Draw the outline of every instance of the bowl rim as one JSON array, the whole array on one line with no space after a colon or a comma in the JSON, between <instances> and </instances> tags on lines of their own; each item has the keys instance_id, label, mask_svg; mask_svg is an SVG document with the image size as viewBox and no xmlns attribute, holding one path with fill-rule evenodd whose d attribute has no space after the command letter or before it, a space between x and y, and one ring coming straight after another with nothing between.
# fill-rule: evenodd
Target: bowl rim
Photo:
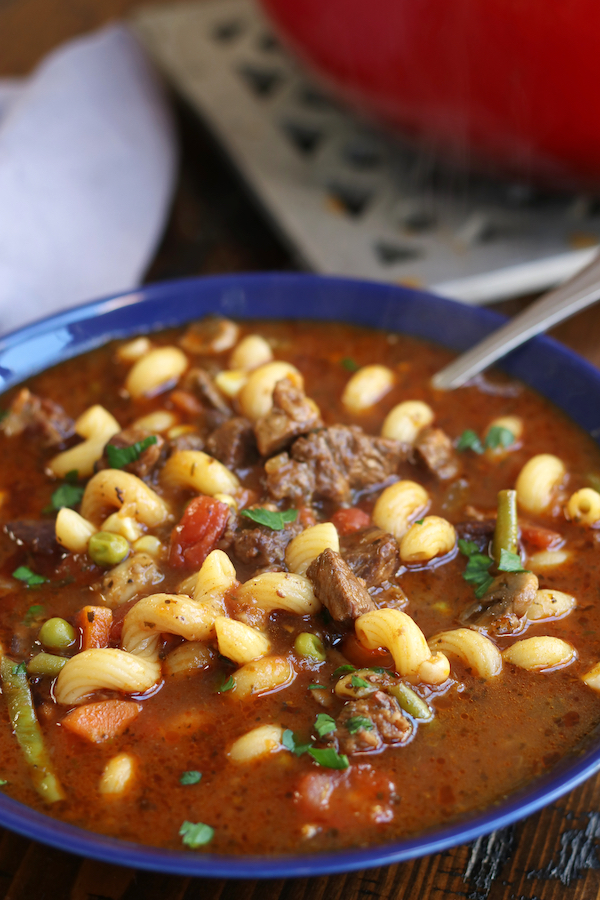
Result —
<instances>
[{"instance_id":1,"label":"bowl rim","mask_svg":"<svg viewBox=\"0 0 600 900\"><path fill-rule=\"evenodd\" d=\"M490 310L469 306L409 288L351 279L290 273L254 273L173 280L102 298L47 317L0 337L0 389L7 389L59 361L84 353L106 341L178 325L213 310L245 319L250 305L253 318L275 313L281 318L339 319L345 312L347 320L367 325L380 316L380 328L403 330L461 351L503 323L504 317ZM178 875L232 878L285 878L333 874L401 862L472 841L538 811L600 770L600 726L583 747L562 760L551 773L526 785L482 811L464 816L446 826L388 843L334 852L269 856L237 856L164 849L116 839L79 828L40 813L0 793L0 826L57 848L110 863ZM590 403L591 395L600 401L600 372L577 354L550 338L541 335L507 356L501 367L548 396L597 439L600 434L600 402Z\"/></svg>"}]
</instances>

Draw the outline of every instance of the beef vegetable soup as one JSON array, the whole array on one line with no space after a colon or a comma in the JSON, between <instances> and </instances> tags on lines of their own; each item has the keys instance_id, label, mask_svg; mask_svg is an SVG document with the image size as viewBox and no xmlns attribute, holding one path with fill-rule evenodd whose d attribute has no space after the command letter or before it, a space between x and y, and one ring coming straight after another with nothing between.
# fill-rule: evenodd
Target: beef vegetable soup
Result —
<instances>
[{"instance_id":1,"label":"beef vegetable soup","mask_svg":"<svg viewBox=\"0 0 600 900\"><path fill-rule=\"evenodd\" d=\"M448 360L447 352L402 336L337 324L232 321L211 317L182 330L119 342L49 370L7 395L0 437L1 560L0 777L5 794L82 828L163 847L238 854L312 852L385 842L429 829L495 803L575 749L600 721L600 668L597 560L600 513L600 455L592 441L539 395L498 376L448 395L433 391L428 380Z\"/></svg>"}]
</instances>

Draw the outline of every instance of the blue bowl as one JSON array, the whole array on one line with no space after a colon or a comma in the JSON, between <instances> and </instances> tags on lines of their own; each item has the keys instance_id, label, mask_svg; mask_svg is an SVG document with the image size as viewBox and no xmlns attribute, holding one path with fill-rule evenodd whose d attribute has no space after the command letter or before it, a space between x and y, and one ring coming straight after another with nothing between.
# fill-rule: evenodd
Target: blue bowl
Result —
<instances>
[{"instance_id":1,"label":"blue bowl","mask_svg":"<svg viewBox=\"0 0 600 900\"><path fill-rule=\"evenodd\" d=\"M304 318L346 321L398 331L428 339L460 352L472 345L503 323L503 318L491 311L470 307L410 289L351 280L290 274L263 274L196 279L164 283L84 305L33 324L0 339L0 384L7 388L53 364L82 353L112 339L177 325L214 311L236 318ZM592 736L580 751L563 760L552 773L484 811L418 836L364 849L306 855L232 857L205 853L171 851L112 839L64 824L0 795L0 825L57 848L115 864L181 875L247 878L277 878L320 875L385 865L440 851L470 841L531 814L575 787L600 769L600 736ZM505 358L503 368L552 400L596 438L600 433L600 373L587 362L549 338L538 337Z\"/></svg>"}]
</instances>

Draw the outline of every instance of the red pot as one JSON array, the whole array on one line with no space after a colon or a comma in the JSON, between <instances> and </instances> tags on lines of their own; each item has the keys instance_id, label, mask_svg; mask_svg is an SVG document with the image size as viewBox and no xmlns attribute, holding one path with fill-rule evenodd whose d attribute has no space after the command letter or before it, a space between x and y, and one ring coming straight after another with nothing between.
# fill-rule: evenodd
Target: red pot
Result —
<instances>
[{"instance_id":1,"label":"red pot","mask_svg":"<svg viewBox=\"0 0 600 900\"><path fill-rule=\"evenodd\" d=\"M600 3L596 0L261 0L283 37L310 64L354 105L399 129L441 147L463 162L493 162L508 170L558 184L572 182L600 185Z\"/></svg>"}]
</instances>

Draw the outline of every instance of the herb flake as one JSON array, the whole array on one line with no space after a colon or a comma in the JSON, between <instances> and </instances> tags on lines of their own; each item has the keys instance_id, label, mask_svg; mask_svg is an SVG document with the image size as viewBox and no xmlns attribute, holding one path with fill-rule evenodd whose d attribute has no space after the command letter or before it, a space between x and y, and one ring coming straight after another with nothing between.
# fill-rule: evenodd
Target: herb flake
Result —
<instances>
[{"instance_id":1,"label":"herb flake","mask_svg":"<svg viewBox=\"0 0 600 900\"><path fill-rule=\"evenodd\" d=\"M24 623L27 627L31 627L36 621L44 615L45 611L45 607L39 604L35 604L30 606L24 618Z\"/></svg>"},{"instance_id":2,"label":"herb flake","mask_svg":"<svg viewBox=\"0 0 600 900\"><path fill-rule=\"evenodd\" d=\"M507 428L502 426L494 425L489 428L485 438L485 447L489 449L505 449L515 443L515 435Z\"/></svg>"},{"instance_id":3,"label":"herb flake","mask_svg":"<svg viewBox=\"0 0 600 900\"><path fill-rule=\"evenodd\" d=\"M184 821L179 831L183 844L193 849L203 846L210 842L214 835L214 829L210 826L201 822L195 823L188 821Z\"/></svg>"},{"instance_id":4,"label":"herb flake","mask_svg":"<svg viewBox=\"0 0 600 900\"><path fill-rule=\"evenodd\" d=\"M374 686L364 679L358 676L353 675L351 679L351 686L354 688L365 688L370 689Z\"/></svg>"},{"instance_id":5,"label":"herb flake","mask_svg":"<svg viewBox=\"0 0 600 900\"><path fill-rule=\"evenodd\" d=\"M281 742L284 747L292 752L295 756L301 756L311 748L311 742L301 743L295 734L290 729L286 729L283 733Z\"/></svg>"},{"instance_id":6,"label":"herb flake","mask_svg":"<svg viewBox=\"0 0 600 900\"><path fill-rule=\"evenodd\" d=\"M24 583L29 587L40 585L49 581L45 577L34 572L28 566L20 566L12 573L12 577Z\"/></svg>"},{"instance_id":7,"label":"herb flake","mask_svg":"<svg viewBox=\"0 0 600 900\"><path fill-rule=\"evenodd\" d=\"M105 448L109 466L114 469L121 469L140 458L143 452L152 445L157 443L157 439L156 435L150 435L147 437L129 446L122 448L117 447L109 443Z\"/></svg>"},{"instance_id":8,"label":"herb flake","mask_svg":"<svg viewBox=\"0 0 600 900\"><path fill-rule=\"evenodd\" d=\"M340 754L332 748L328 748L320 749L311 747L308 751L309 755L320 765L328 768L342 770L348 768L349 764L348 757L344 754Z\"/></svg>"},{"instance_id":9,"label":"herb flake","mask_svg":"<svg viewBox=\"0 0 600 900\"><path fill-rule=\"evenodd\" d=\"M181 785L194 785L200 782L202 777L202 773L196 770L190 770L183 772L179 779Z\"/></svg>"},{"instance_id":10,"label":"herb flake","mask_svg":"<svg viewBox=\"0 0 600 900\"><path fill-rule=\"evenodd\" d=\"M81 503L84 492L84 487L67 481L58 487L52 494L48 511L58 511L63 508L73 508Z\"/></svg>"},{"instance_id":11,"label":"herb flake","mask_svg":"<svg viewBox=\"0 0 600 900\"><path fill-rule=\"evenodd\" d=\"M513 572L518 573L528 571L523 568L521 559L519 555L501 548L501 554L500 561L498 566L499 570L506 572Z\"/></svg>"},{"instance_id":12,"label":"herb flake","mask_svg":"<svg viewBox=\"0 0 600 900\"><path fill-rule=\"evenodd\" d=\"M345 724L350 734L353 734L361 730L368 731L373 730L374 726L373 722L366 717L360 716L356 716L348 719Z\"/></svg>"},{"instance_id":13,"label":"herb flake","mask_svg":"<svg viewBox=\"0 0 600 900\"><path fill-rule=\"evenodd\" d=\"M348 357L341 359L341 364L343 368L347 371L352 373L356 372L360 368L354 359Z\"/></svg>"},{"instance_id":14,"label":"herb flake","mask_svg":"<svg viewBox=\"0 0 600 900\"><path fill-rule=\"evenodd\" d=\"M240 511L242 515L257 523L265 526L275 531L280 531L284 529L286 523L291 523L296 521L298 514L297 509L290 509L283 511L273 511L262 508L254 508Z\"/></svg>"},{"instance_id":15,"label":"herb flake","mask_svg":"<svg viewBox=\"0 0 600 900\"><path fill-rule=\"evenodd\" d=\"M345 674L356 671L356 667L350 664L342 665L335 669L334 676L344 675Z\"/></svg>"},{"instance_id":16,"label":"herb flake","mask_svg":"<svg viewBox=\"0 0 600 900\"><path fill-rule=\"evenodd\" d=\"M23 661L17 665L13 667L12 672L13 675L27 675L27 664Z\"/></svg>"},{"instance_id":17,"label":"herb flake","mask_svg":"<svg viewBox=\"0 0 600 900\"><path fill-rule=\"evenodd\" d=\"M231 674L228 679L222 682L222 684L217 688L217 692L220 693L226 692L233 689L235 685L235 680Z\"/></svg>"},{"instance_id":18,"label":"herb flake","mask_svg":"<svg viewBox=\"0 0 600 900\"><path fill-rule=\"evenodd\" d=\"M316 718L314 728L319 737L323 737L326 735L336 731L337 726L335 720L327 714L319 713Z\"/></svg>"},{"instance_id":19,"label":"herb flake","mask_svg":"<svg viewBox=\"0 0 600 900\"><path fill-rule=\"evenodd\" d=\"M478 454L482 454L484 451L484 447L476 432L471 429L468 429L463 432L458 441L456 447L458 451L464 451L469 449Z\"/></svg>"}]
</instances>

